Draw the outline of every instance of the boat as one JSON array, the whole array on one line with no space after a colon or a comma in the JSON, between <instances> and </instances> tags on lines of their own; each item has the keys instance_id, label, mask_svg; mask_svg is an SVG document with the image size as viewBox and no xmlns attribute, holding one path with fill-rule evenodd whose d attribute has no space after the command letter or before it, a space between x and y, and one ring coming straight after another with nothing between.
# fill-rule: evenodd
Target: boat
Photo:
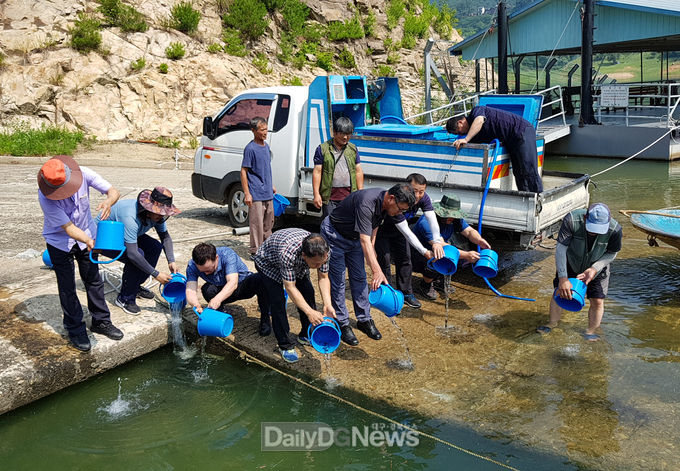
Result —
<instances>
[{"instance_id":1,"label":"boat","mask_svg":"<svg viewBox=\"0 0 680 471\"><path fill-rule=\"evenodd\" d=\"M647 234L648 242L650 246L658 246L657 239L680 250L680 209L659 209L661 210L648 211L620 210L621 213L630 218L632 224L639 230Z\"/></svg>"}]
</instances>

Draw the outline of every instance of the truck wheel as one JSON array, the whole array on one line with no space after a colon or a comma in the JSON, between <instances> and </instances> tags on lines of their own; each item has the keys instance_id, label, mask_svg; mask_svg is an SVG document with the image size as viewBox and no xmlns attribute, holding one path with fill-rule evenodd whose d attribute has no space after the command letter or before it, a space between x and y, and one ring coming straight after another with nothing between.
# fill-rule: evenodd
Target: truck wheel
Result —
<instances>
[{"instance_id":1,"label":"truck wheel","mask_svg":"<svg viewBox=\"0 0 680 471\"><path fill-rule=\"evenodd\" d=\"M228 215L230 222L233 227L243 227L249 225L248 213L249 215L249 209L244 201L245 195L241 184L237 183L231 187L227 198L228 206Z\"/></svg>"}]
</instances>

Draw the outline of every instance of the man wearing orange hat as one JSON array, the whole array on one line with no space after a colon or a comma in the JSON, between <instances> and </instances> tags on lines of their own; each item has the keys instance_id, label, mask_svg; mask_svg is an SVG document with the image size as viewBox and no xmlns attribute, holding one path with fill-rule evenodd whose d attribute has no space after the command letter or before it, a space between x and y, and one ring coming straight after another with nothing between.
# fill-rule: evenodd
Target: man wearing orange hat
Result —
<instances>
[{"instance_id":1,"label":"man wearing orange hat","mask_svg":"<svg viewBox=\"0 0 680 471\"><path fill-rule=\"evenodd\" d=\"M46 241L47 248L57 279L60 301L64 316L63 323L71 344L78 350L85 352L90 350L91 346L83 316L83 310L76 293L74 259L78 264L79 272L87 293L88 309L92 317L91 332L104 335L114 340L123 339L123 333L112 324L108 307L105 300L104 284L99 274L98 266L90 261L89 252L93 249L96 226L90 212L89 189L92 187L108 197L96 207L104 220L120 196L119 192L108 182L95 172L86 167L80 167L71 157L60 155L51 159L42 166L37 177L39 190L38 195L40 205L44 215L43 236Z\"/></svg>"},{"instance_id":2,"label":"man wearing orange hat","mask_svg":"<svg viewBox=\"0 0 680 471\"><path fill-rule=\"evenodd\" d=\"M171 274L178 271L174 255L172 240L166 226L166 220L171 216L179 214L180 210L172 203L173 195L169 189L159 186L151 190L147 189L140 192L137 199L125 199L115 204L111 210L110 220L124 223L124 240L126 249L120 260L124 265L121 289L115 303L129 314L137 315L141 311L135 301L137 296L151 299L155 295L140 285L150 276L163 284L170 282ZM161 250L165 252L170 273L157 271L155 267L160 256ZM151 228L155 229L161 242L146 234ZM119 254L103 252L106 256L115 256Z\"/></svg>"}]
</instances>

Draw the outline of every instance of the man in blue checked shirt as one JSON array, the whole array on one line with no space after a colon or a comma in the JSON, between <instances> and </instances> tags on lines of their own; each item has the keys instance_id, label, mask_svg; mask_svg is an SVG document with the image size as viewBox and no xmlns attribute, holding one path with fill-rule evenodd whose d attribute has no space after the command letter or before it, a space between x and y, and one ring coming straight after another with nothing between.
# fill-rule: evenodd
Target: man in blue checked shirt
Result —
<instances>
[{"instance_id":1,"label":"man in blue checked shirt","mask_svg":"<svg viewBox=\"0 0 680 471\"><path fill-rule=\"evenodd\" d=\"M263 288L262 277L259 273L251 273L245 264L234 250L228 247L217 247L209 243L200 243L193 248L192 257L187 266L186 298L189 305L196 308L198 312L202 312L203 308L198 298L197 290L199 277L205 281L201 288L202 295L207 302L208 308L224 311L227 304L257 296L261 317L259 332L260 337L270 335L271 329L266 292Z\"/></svg>"}]
</instances>

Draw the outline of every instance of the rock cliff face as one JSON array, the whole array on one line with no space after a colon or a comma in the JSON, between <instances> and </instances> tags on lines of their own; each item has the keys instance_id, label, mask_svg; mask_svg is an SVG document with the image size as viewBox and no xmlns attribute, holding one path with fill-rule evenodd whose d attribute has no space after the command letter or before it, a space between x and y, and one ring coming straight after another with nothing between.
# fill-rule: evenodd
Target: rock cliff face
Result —
<instances>
[{"instance_id":1,"label":"rock cliff face","mask_svg":"<svg viewBox=\"0 0 680 471\"><path fill-rule=\"evenodd\" d=\"M214 0L195 0L194 5L202 14L197 33L191 36L162 26L177 0L132 0L126 1L145 16L150 28L145 33L125 33L116 27L101 28L103 53L93 52L82 54L71 48L69 29L73 26L79 12L94 12L100 4L94 1L42 0L36 2L6 0L0 4L2 27L0 31L0 52L5 56L0 71L0 125L5 126L24 120L34 126L44 123L77 128L101 140L170 138L189 142L200 135L203 117L217 112L228 99L247 88L277 85L296 76L306 85L316 76L328 73L320 68L307 66L300 70L277 61L282 18L276 13L269 16L269 25L264 37L249 45L250 53L244 57L234 57L222 52L212 54L207 51L208 44L219 42L222 32L221 18ZM323 44L330 50L338 51L346 47L354 56L357 68L352 70L338 68L331 73L374 75L377 64L385 64L388 56L383 40L389 37L396 43L401 39L404 19L391 31L386 28L386 0L350 0L351 10L345 0L304 0L311 10L310 18L321 23L352 18L353 8L365 14L372 10L377 18L374 37L349 42ZM422 106L423 86L421 76L424 40L419 40L413 50L397 50L399 62L392 65L401 82L406 111L412 113ZM172 42L183 42L187 52L183 59L171 61L165 57L165 48ZM264 75L251 63L255 52L263 52L270 61L271 73ZM143 57L147 64L141 71L133 71L130 63ZM159 65L164 62L170 66L167 74L159 73ZM373 55L365 55L369 47ZM454 40L460 39L454 30ZM430 36L437 37L431 29Z\"/></svg>"}]
</instances>

